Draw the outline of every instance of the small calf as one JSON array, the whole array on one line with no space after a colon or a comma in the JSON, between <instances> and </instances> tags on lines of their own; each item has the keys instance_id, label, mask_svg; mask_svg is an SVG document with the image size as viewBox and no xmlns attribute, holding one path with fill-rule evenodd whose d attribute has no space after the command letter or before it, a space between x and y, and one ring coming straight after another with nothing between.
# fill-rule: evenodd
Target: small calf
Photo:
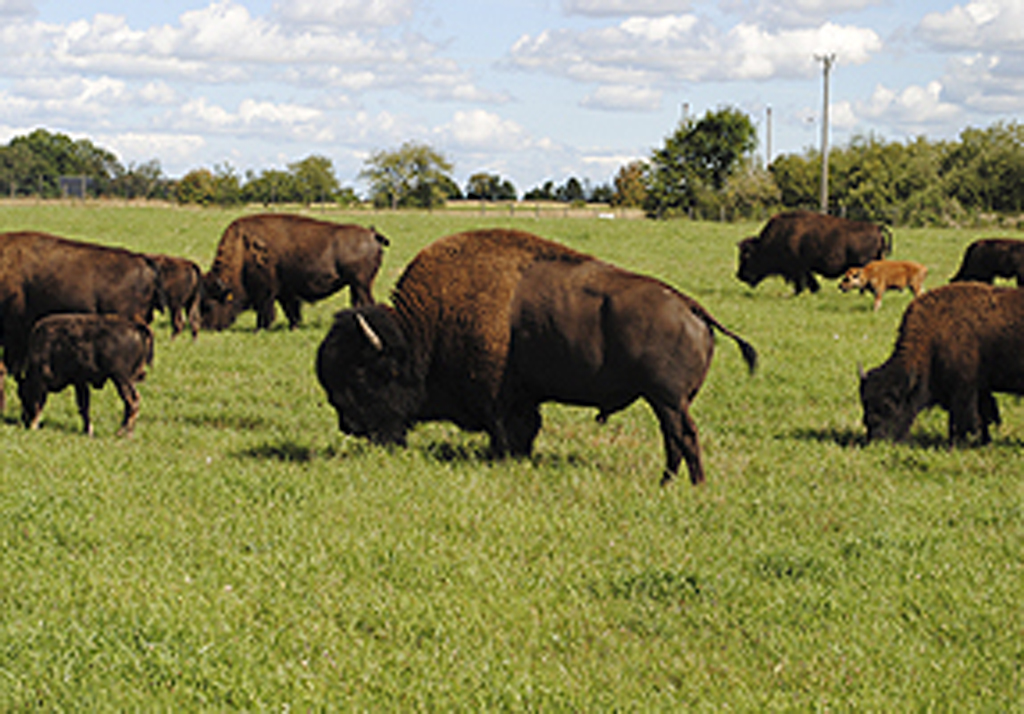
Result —
<instances>
[{"instance_id":1,"label":"small calf","mask_svg":"<svg viewBox=\"0 0 1024 714\"><path fill-rule=\"evenodd\" d=\"M112 315L80 314L55 314L36 321L29 338L27 365L24 377L19 380L18 391L22 404L22 420L28 429L37 429L48 394L58 392L73 384L85 434L92 436L93 427L89 417L90 385L99 390L108 379L113 381L125 406L123 422L117 434L131 435L135 424L141 399L134 384L144 378L146 368L153 361L153 334L147 325Z\"/></svg>"},{"instance_id":2,"label":"small calf","mask_svg":"<svg viewBox=\"0 0 1024 714\"><path fill-rule=\"evenodd\" d=\"M877 311L880 307L885 290L910 288L916 298L923 292L923 283L927 274L927 267L919 263L911 261L900 261L878 260L867 263L864 267L853 267L848 269L839 284L839 288L844 292L857 289L862 293L869 291L875 296L873 309Z\"/></svg>"}]
</instances>

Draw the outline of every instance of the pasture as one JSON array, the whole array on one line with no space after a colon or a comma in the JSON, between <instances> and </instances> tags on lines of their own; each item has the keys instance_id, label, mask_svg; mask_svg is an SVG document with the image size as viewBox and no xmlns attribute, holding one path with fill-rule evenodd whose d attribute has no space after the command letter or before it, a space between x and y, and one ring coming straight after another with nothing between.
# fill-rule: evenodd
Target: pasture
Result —
<instances>
[{"instance_id":1,"label":"pasture","mask_svg":"<svg viewBox=\"0 0 1024 714\"><path fill-rule=\"evenodd\" d=\"M909 445L863 444L856 363L872 368L888 357L909 293L889 293L876 314L867 295L843 294L828 280L819 294L796 297L777 277L752 290L735 279L736 243L760 225L430 214L314 212L317 217L373 225L392 240L374 291L380 301L419 248L447 233L488 225L520 227L678 286L759 349L760 369L750 378L733 342L719 338L714 363L693 410L703 442L707 484L695 490L683 475L666 489L658 486L664 455L654 415L642 402L598 425L591 410L548 405L532 460L490 461L484 436L433 423L413 431L408 449L387 450L341 434L312 370L316 349L348 292L304 309L304 326L289 332L280 311L274 329L256 335L251 311L228 331L170 340L167 315L157 315L155 364L140 387L143 407L132 439L115 438L121 406L111 385L93 396L94 440L82 436L71 390L50 397L39 432L24 431L12 379L0 437L0 709L95 710L795 710L1020 710L1024 661L1024 408L1015 397L997 396L1004 420L989 447L949 451L944 445L945 413L935 410L919 417ZM132 249L186 256L208 269L221 232L239 211L85 205L0 205L0 230L35 229ZM894 258L926 263L928 289L947 282L968 242L996 231L896 229Z\"/></svg>"}]
</instances>

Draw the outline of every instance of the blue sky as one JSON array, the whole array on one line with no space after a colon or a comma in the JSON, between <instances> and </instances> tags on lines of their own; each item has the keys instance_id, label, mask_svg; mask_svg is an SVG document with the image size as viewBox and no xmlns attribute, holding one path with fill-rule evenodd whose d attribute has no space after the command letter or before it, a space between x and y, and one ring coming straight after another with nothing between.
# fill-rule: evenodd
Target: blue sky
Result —
<instances>
[{"instance_id":1,"label":"blue sky","mask_svg":"<svg viewBox=\"0 0 1024 714\"><path fill-rule=\"evenodd\" d=\"M157 159L170 177L201 167L230 166L239 172L281 167L315 153L331 158L341 183L364 190L357 177L368 155L412 140L430 144L451 159L459 184L478 171L498 173L524 191L549 179L561 184L570 175L603 184L631 159L647 157L675 129L685 105L694 116L728 105L745 111L758 123L761 154L766 150L770 106L772 154L799 152L820 142L823 74L815 55L836 54L831 84L832 145L870 131L888 140L955 138L965 127L1019 120L1024 105L1024 0L979 0L974 2L869 0L359 0L105 0L0 0L0 142L38 127L88 139L115 152L125 165Z\"/></svg>"}]
</instances>

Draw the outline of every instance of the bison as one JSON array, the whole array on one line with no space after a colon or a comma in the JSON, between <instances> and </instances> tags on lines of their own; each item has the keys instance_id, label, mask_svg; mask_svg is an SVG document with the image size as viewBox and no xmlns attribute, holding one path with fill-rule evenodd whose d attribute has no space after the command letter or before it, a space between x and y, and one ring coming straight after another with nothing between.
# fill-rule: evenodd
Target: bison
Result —
<instances>
[{"instance_id":1,"label":"bison","mask_svg":"<svg viewBox=\"0 0 1024 714\"><path fill-rule=\"evenodd\" d=\"M904 313L893 353L882 365L861 375L860 393L868 439L905 440L916 415L927 407L938 405L948 411L948 438L951 445L964 441L976 433L982 444L990 442L989 425L1001 422L993 392L1024 394L1024 291L1010 288L998 288L974 282L949 284L933 290L912 302Z\"/></svg>"},{"instance_id":2,"label":"bison","mask_svg":"<svg viewBox=\"0 0 1024 714\"><path fill-rule=\"evenodd\" d=\"M226 228L220 241L211 270L203 278L205 294L202 300L203 328L221 330L230 326L242 311L252 308L257 312L257 329L268 328L275 318L275 301L279 301L292 329L301 322L301 301L314 302L325 298L349 285L353 307L373 304L372 284L382 261L383 248L389 244L388 240L372 228L339 224L293 215L260 214L237 219Z\"/></svg>"},{"instance_id":3,"label":"bison","mask_svg":"<svg viewBox=\"0 0 1024 714\"><path fill-rule=\"evenodd\" d=\"M197 338L201 325L202 273L200 267L192 261L185 258L156 254L147 255L157 267L166 298L166 308L169 314L172 328L172 339L182 332L185 326L186 317L193 339Z\"/></svg>"},{"instance_id":4,"label":"bison","mask_svg":"<svg viewBox=\"0 0 1024 714\"><path fill-rule=\"evenodd\" d=\"M39 232L0 233L0 333L4 348L4 364L12 376L19 380L23 374L29 334L36 319L54 313L110 313L147 324L152 321L153 313L164 306L165 299L158 271L153 261L142 255L125 250L70 240Z\"/></svg>"},{"instance_id":5,"label":"bison","mask_svg":"<svg viewBox=\"0 0 1024 714\"><path fill-rule=\"evenodd\" d=\"M724 326L695 301L655 278L640 276L526 232L490 228L441 238L421 251L404 271L393 292L393 306L365 306L341 311L319 348L316 363L317 376L338 416L339 430L377 442L404 444L407 431L419 421L450 420L462 428L487 432L494 455L528 455L541 425L540 403L551 401L597 408L600 423L641 397L651 405L660 423L667 458L662 483L670 481L684 458L693 484L704 481L697 427L688 410L705 377L712 359L715 329L736 341L751 372L756 365L756 349Z\"/></svg>"},{"instance_id":6,"label":"bison","mask_svg":"<svg viewBox=\"0 0 1024 714\"><path fill-rule=\"evenodd\" d=\"M124 416L118 434L130 435L134 428L141 400L135 384L144 378L146 367L153 362L153 334L147 325L112 315L80 314L53 314L37 321L29 338L25 377L19 381L18 391L22 406L22 421L28 429L37 429L48 393L56 393L73 384L84 432L91 437L94 429L89 415L90 385L99 390L108 379L113 382L124 404Z\"/></svg>"},{"instance_id":7,"label":"bison","mask_svg":"<svg viewBox=\"0 0 1024 714\"><path fill-rule=\"evenodd\" d=\"M758 236L747 238L739 242L739 262L737 278L754 288L768 276L778 275L794 285L795 294L800 294L805 287L816 293L820 287L813 273L830 278L839 278L849 267L866 265L869 261L883 259L892 249L891 233L887 227L864 221L857 221L804 211L794 211L773 216Z\"/></svg>"},{"instance_id":8,"label":"bison","mask_svg":"<svg viewBox=\"0 0 1024 714\"><path fill-rule=\"evenodd\" d=\"M991 238L977 240L969 245L965 251L959 271L951 278L951 282L972 281L992 283L996 277L1015 279L1018 287L1024 285L1024 241L1004 238Z\"/></svg>"},{"instance_id":9,"label":"bison","mask_svg":"<svg viewBox=\"0 0 1024 714\"><path fill-rule=\"evenodd\" d=\"M909 287L915 297L920 296L923 290L923 283L927 275L927 267L919 263L911 261L900 261L881 260L870 262L862 267L852 267L848 269L839 284L839 289L844 292L859 289L862 294L867 290L874 295L873 308L876 312L880 308L883 294L889 289L900 290Z\"/></svg>"}]
</instances>

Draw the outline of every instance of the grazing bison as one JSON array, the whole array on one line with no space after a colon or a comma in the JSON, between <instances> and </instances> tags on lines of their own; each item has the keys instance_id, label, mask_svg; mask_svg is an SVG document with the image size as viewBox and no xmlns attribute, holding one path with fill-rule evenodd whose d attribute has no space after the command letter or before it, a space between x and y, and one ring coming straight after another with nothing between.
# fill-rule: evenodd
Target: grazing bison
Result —
<instances>
[{"instance_id":1,"label":"grazing bison","mask_svg":"<svg viewBox=\"0 0 1024 714\"><path fill-rule=\"evenodd\" d=\"M382 260L383 247L390 243L372 228L331 223L299 216L262 214L237 219L228 226L221 238L211 270L204 277L205 294L202 300L203 328L219 330L228 328L242 311L252 308L257 311L257 329L268 328L275 318L274 302L279 301L292 329L301 321L301 301L314 302L323 299L349 285L353 307L373 304L372 284Z\"/></svg>"},{"instance_id":2,"label":"grazing bison","mask_svg":"<svg viewBox=\"0 0 1024 714\"><path fill-rule=\"evenodd\" d=\"M202 272L198 265L192 261L184 258L154 254L148 256L157 267L166 298L166 307L169 313L172 327L172 339L184 330L186 316L193 339L197 338L201 325Z\"/></svg>"},{"instance_id":3,"label":"grazing bison","mask_svg":"<svg viewBox=\"0 0 1024 714\"><path fill-rule=\"evenodd\" d=\"M870 262L862 267L850 267L839 284L839 289L844 292L859 289L862 295L866 290L874 295L873 308L876 312L880 308L883 294L889 289L900 290L909 287L915 297L919 297L923 290L923 283L927 274L927 267L919 263L911 261L897 261L881 260Z\"/></svg>"},{"instance_id":4,"label":"grazing bison","mask_svg":"<svg viewBox=\"0 0 1024 714\"><path fill-rule=\"evenodd\" d=\"M884 364L861 376L860 393L868 439L905 440L917 413L936 404L949 411L948 436L950 444L966 440L968 436L977 433L982 444L990 441L988 425L1000 422L993 391L1024 395L1024 291L1008 288L998 288L974 282L951 284L932 290L910 304L904 314L893 353Z\"/></svg>"},{"instance_id":5,"label":"grazing bison","mask_svg":"<svg viewBox=\"0 0 1024 714\"><path fill-rule=\"evenodd\" d=\"M739 242L739 262L737 277L754 288L768 276L778 275L794 285L795 294L801 293L805 287L816 293L820 287L813 274L817 273L829 278L839 278L849 267L866 265L869 261L881 259L890 253L892 248L891 234L888 228L864 221L856 221L804 211L796 211L774 215L759 235Z\"/></svg>"},{"instance_id":6,"label":"grazing bison","mask_svg":"<svg viewBox=\"0 0 1024 714\"><path fill-rule=\"evenodd\" d=\"M977 240L969 245L965 252L958 272L951 278L951 282L974 281L992 283L995 277L1015 279L1018 287L1024 285L1024 241L1012 239L992 238Z\"/></svg>"},{"instance_id":7,"label":"grazing bison","mask_svg":"<svg viewBox=\"0 0 1024 714\"><path fill-rule=\"evenodd\" d=\"M118 434L130 435L134 428L141 400L134 384L144 379L146 367L153 361L153 334L147 325L112 315L80 314L53 314L36 322L29 339L25 377L19 382L18 390L22 405L22 420L27 428L37 429L48 393L56 393L73 384L84 432L91 436L94 430L89 415L90 385L99 390L108 379L113 382L124 404L124 417Z\"/></svg>"},{"instance_id":8,"label":"grazing bison","mask_svg":"<svg viewBox=\"0 0 1024 714\"><path fill-rule=\"evenodd\" d=\"M495 455L528 455L541 425L540 403L550 401L597 407L599 422L642 397L651 405L661 425L667 462L662 483L670 481L684 458L694 485L704 480L696 425L688 412L712 361L715 328L736 341L751 371L757 362L755 349L720 323L695 301L657 280L632 273L530 234L511 230L490 229L447 236L424 248L406 269L393 294L394 308L380 305L342 310L318 351L316 373L338 415L340 430L381 443L404 443L408 429L419 421L447 419L465 429L487 431Z\"/></svg>"},{"instance_id":9,"label":"grazing bison","mask_svg":"<svg viewBox=\"0 0 1024 714\"><path fill-rule=\"evenodd\" d=\"M0 233L0 332L4 347L4 364L16 380L22 378L29 334L36 320L51 313L109 313L148 324L152 319L154 311L163 307L164 297L157 267L145 256L125 250L69 240L38 232Z\"/></svg>"}]
</instances>

